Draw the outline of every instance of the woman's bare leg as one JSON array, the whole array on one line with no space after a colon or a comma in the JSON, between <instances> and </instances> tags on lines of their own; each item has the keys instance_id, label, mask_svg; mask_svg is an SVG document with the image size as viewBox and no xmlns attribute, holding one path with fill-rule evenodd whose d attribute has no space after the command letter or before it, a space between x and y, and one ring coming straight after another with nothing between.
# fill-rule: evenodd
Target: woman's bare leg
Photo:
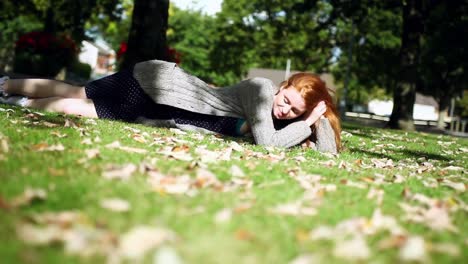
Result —
<instances>
[{"instance_id":1,"label":"woman's bare leg","mask_svg":"<svg viewBox=\"0 0 468 264\"><path fill-rule=\"evenodd\" d=\"M29 99L25 106L28 107L43 110L68 114L75 115L80 115L85 117L96 118L98 117L93 101L89 99L69 98L55 97L47 97L49 98Z\"/></svg>"},{"instance_id":2,"label":"woman's bare leg","mask_svg":"<svg viewBox=\"0 0 468 264\"><path fill-rule=\"evenodd\" d=\"M11 95L16 94L23 95L32 98L60 97L67 98L72 98L87 99L84 87L76 86L68 84L64 82L54 80L44 79L11 79L6 82L4 88L6 93Z\"/></svg>"}]
</instances>

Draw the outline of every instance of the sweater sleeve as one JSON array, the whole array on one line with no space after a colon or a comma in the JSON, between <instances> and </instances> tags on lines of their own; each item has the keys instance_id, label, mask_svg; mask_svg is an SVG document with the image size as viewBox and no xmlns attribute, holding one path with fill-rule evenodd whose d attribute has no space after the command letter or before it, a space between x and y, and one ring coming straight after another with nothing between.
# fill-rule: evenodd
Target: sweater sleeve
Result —
<instances>
[{"instance_id":1,"label":"sweater sleeve","mask_svg":"<svg viewBox=\"0 0 468 264\"><path fill-rule=\"evenodd\" d=\"M241 84L239 97L242 104L246 119L250 126L252 134L256 143L260 145L282 147L291 147L299 144L304 140L311 135L311 128L303 121L298 121L290 124L280 130L276 130L274 127L272 113L272 109L275 91L275 87L271 80L263 78L254 78L243 82Z\"/></svg>"},{"instance_id":2,"label":"sweater sleeve","mask_svg":"<svg viewBox=\"0 0 468 264\"><path fill-rule=\"evenodd\" d=\"M317 139L316 146L318 151L323 152L329 152L335 154L337 153L337 146L335 138L335 134L333 129L328 119L326 118L321 118L320 120L320 124L317 128Z\"/></svg>"}]
</instances>

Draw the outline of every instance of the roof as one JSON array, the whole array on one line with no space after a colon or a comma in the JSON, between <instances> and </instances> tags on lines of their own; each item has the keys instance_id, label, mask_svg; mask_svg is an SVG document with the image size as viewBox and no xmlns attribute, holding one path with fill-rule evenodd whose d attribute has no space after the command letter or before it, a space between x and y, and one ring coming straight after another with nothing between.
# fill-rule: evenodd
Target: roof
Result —
<instances>
[{"instance_id":1,"label":"roof","mask_svg":"<svg viewBox=\"0 0 468 264\"><path fill-rule=\"evenodd\" d=\"M433 106L437 108L439 106L438 102L434 99L434 97L421 94L422 93L416 93L415 104L426 105Z\"/></svg>"}]
</instances>

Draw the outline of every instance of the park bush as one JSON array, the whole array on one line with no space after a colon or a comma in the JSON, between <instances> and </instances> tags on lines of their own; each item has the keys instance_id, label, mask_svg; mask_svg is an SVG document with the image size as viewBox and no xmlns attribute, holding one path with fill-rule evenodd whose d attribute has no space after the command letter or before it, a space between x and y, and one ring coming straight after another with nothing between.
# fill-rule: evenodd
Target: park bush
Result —
<instances>
[{"instance_id":1,"label":"park bush","mask_svg":"<svg viewBox=\"0 0 468 264\"><path fill-rule=\"evenodd\" d=\"M60 70L69 65L76 59L78 53L78 49L74 41L67 35L62 34L56 35L45 32L29 32L19 37L15 44L15 56L13 68L15 72L37 76L48 77L55 77L60 71Z\"/></svg>"}]
</instances>

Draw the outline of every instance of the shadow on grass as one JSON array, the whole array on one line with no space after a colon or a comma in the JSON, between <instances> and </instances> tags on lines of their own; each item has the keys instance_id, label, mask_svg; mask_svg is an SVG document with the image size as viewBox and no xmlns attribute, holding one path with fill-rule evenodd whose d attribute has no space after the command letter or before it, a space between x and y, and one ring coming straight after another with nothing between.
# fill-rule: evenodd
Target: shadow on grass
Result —
<instances>
[{"instance_id":1,"label":"shadow on grass","mask_svg":"<svg viewBox=\"0 0 468 264\"><path fill-rule=\"evenodd\" d=\"M375 158L384 159L382 158L391 159L397 161L402 160L408 158L419 158L424 157L429 160L436 160L441 162L448 163L451 159L438 154L426 152L424 151L404 149L400 150L392 150L396 154L382 153L376 152L358 148L354 147L349 147L348 151L365 155ZM402 156L398 155L397 153L401 154Z\"/></svg>"}]
</instances>

